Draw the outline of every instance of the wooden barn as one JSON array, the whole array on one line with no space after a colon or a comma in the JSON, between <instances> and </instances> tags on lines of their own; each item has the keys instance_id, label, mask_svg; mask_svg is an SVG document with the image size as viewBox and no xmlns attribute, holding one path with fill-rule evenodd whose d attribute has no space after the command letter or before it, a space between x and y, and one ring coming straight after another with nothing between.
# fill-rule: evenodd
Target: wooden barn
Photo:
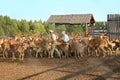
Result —
<instances>
[{"instance_id":1,"label":"wooden barn","mask_svg":"<svg viewBox=\"0 0 120 80\"><path fill-rule=\"evenodd\" d=\"M108 14L107 17L107 23L108 31L109 39L112 40L116 39L120 39L120 14Z\"/></svg>"},{"instance_id":2,"label":"wooden barn","mask_svg":"<svg viewBox=\"0 0 120 80\"><path fill-rule=\"evenodd\" d=\"M86 33L88 29L88 26L93 25L94 25L95 21L95 20L92 14L70 14L68 15L51 15L47 21L49 23L57 25L65 24L66 26L66 24L69 25L78 25L82 24L86 26Z\"/></svg>"}]
</instances>

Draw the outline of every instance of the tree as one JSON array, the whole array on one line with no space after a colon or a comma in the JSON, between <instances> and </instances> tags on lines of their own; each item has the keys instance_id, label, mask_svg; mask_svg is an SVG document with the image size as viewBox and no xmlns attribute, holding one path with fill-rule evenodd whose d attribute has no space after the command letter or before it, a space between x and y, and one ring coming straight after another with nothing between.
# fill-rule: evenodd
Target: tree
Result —
<instances>
[{"instance_id":1,"label":"tree","mask_svg":"<svg viewBox=\"0 0 120 80\"><path fill-rule=\"evenodd\" d=\"M49 34L49 24L48 23L44 21L43 24L45 29L48 34Z\"/></svg>"},{"instance_id":2,"label":"tree","mask_svg":"<svg viewBox=\"0 0 120 80\"><path fill-rule=\"evenodd\" d=\"M62 31L66 31L66 26L64 25L60 25L56 26L56 29L55 29L58 34L61 34Z\"/></svg>"},{"instance_id":3,"label":"tree","mask_svg":"<svg viewBox=\"0 0 120 80\"><path fill-rule=\"evenodd\" d=\"M0 16L0 36L4 35L5 34L4 31L3 27L4 21L4 17L2 16Z\"/></svg>"},{"instance_id":4,"label":"tree","mask_svg":"<svg viewBox=\"0 0 120 80\"><path fill-rule=\"evenodd\" d=\"M21 20L18 27L21 32L23 32L23 34L26 34L24 35L29 34L29 25L27 21L25 20Z\"/></svg>"},{"instance_id":5,"label":"tree","mask_svg":"<svg viewBox=\"0 0 120 80\"><path fill-rule=\"evenodd\" d=\"M85 31L85 26L81 25L67 25L66 27L66 31L70 33L75 33L75 34L79 32L82 33Z\"/></svg>"},{"instance_id":6,"label":"tree","mask_svg":"<svg viewBox=\"0 0 120 80\"><path fill-rule=\"evenodd\" d=\"M49 32L51 30L55 31L55 24L48 24L48 26Z\"/></svg>"},{"instance_id":7,"label":"tree","mask_svg":"<svg viewBox=\"0 0 120 80\"><path fill-rule=\"evenodd\" d=\"M103 21L105 22L97 22L96 21L95 26L106 26L107 24L107 22Z\"/></svg>"},{"instance_id":8,"label":"tree","mask_svg":"<svg viewBox=\"0 0 120 80\"><path fill-rule=\"evenodd\" d=\"M3 29L4 28L0 27L0 36L4 35L5 34Z\"/></svg>"},{"instance_id":9,"label":"tree","mask_svg":"<svg viewBox=\"0 0 120 80\"><path fill-rule=\"evenodd\" d=\"M9 30L10 36L17 35L19 32L18 24L16 19L14 19L11 21L11 25Z\"/></svg>"},{"instance_id":10,"label":"tree","mask_svg":"<svg viewBox=\"0 0 120 80\"><path fill-rule=\"evenodd\" d=\"M42 26L42 24L38 22L34 22L33 25L33 32L35 33L42 34L46 34L46 30L45 29L43 24Z\"/></svg>"}]
</instances>

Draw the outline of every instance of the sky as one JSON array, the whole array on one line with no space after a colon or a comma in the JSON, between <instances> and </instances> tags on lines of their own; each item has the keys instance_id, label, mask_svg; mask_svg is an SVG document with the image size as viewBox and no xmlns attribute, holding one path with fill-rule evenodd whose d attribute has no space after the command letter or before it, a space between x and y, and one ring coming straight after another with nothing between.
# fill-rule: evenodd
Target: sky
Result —
<instances>
[{"instance_id":1,"label":"sky","mask_svg":"<svg viewBox=\"0 0 120 80\"><path fill-rule=\"evenodd\" d=\"M47 21L47 20L50 16L51 15L58 15L75 14L93 14L94 19L97 21L107 21L107 14L120 14L120 0L0 0L0 15L5 16L7 15L8 16L13 19L22 20L20 19L33 20L38 20Z\"/></svg>"}]
</instances>

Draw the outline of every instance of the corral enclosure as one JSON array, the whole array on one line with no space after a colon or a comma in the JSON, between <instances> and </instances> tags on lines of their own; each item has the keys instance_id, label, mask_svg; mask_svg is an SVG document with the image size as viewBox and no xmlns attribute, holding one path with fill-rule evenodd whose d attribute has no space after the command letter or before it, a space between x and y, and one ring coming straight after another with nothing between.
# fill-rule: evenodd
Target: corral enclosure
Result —
<instances>
[{"instance_id":1,"label":"corral enclosure","mask_svg":"<svg viewBox=\"0 0 120 80\"><path fill-rule=\"evenodd\" d=\"M11 62L11 60L3 59L1 57L0 62L0 80L120 80L120 51L119 54L115 56L114 52L113 50L113 55L108 55L104 58L100 56L102 55L97 56L95 55L80 57L79 59L74 57L75 56L71 56L67 58L63 57L62 59L56 58L58 57L53 58L49 58L45 57L41 58L39 57L37 58L30 56L25 57L25 62L23 63L19 63L17 58L16 60L18 61ZM112 33L114 34L115 38L118 38L119 36L119 32L120 30L116 30L120 27L119 23L113 20L113 21L110 22L108 19L108 28L106 26L97 27L93 26L92 25L93 34L105 33L107 32L107 28L109 31L109 35L110 39L113 39ZM113 27L114 25L115 23L115 27ZM81 47L78 48L81 49ZM118 20L119 22L119 19Z\"/></svg>"},{"instance_id":2,"label":"corral enclosure","mask_svg":"<svg viewBox=\"0 0 120 80\"><path fill-rule=\"evenodd\" d=\"M116 39L120 39L120 14L108 14L107 17L107 21L108 25L107 23L108 31L109 39L111 40Z\"/></svg>"}]
</instances>

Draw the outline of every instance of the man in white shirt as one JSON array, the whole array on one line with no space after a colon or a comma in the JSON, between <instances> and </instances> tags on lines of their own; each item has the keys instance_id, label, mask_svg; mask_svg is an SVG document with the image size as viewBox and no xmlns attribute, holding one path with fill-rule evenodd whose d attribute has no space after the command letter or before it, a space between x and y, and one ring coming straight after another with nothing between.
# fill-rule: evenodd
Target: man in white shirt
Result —
<instances>
[{"instance_id":1,"label":"man in white shirt","mask_svg":"<svg viewBox=\"0 0 120 80\"><path fill-rule=\"evenodd\" d=\"M55 50L57 52L59 57L61 58L61 57L60 53L56 47L57 39L57 37L52 30L50 30L50 34L52 41L52 45L51 56L50 54L51 58L53 58L53 54Z\"/></svg>"},{"instance_id":2,"label":"man in white shirt","mask_svg":"<svg viewBox=\"0 0 120 80\"><path fill-rule=\"evenodd\" d=\"M66 57L70 56L69 47L69 36L67 35L65 31L62 31L63 36L63 40L67 48L65 51L65 55Z\"/></svg>"},{"instance_id":3,"label":"man in white shirt","mask_svg":"<svg viewBox=\"0 0 120 80\"><path fill-rule=\"evenodd\" d=\"M66 43L70 42L69 41L69 36L64 32L66 31L62 31L63 37L63 41Z\"/></svg>"}]
</instances>

